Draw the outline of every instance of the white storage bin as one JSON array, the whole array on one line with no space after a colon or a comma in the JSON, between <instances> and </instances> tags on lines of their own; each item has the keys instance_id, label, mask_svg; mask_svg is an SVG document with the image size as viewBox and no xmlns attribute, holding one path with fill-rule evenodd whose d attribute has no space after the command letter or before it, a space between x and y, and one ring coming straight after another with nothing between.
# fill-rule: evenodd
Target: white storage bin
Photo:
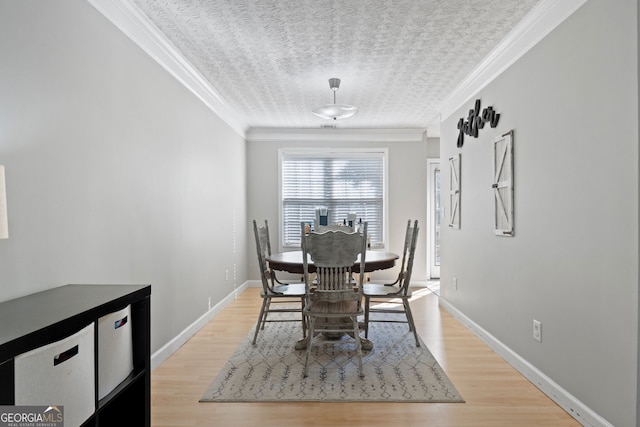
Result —
<instances>
[{"instance_id":1,"label":"white storage bin","mask_svg":"<svg viewBox=\"0 0 640 427\"><path fill-rule=\"evenodd\" d=\"M95 412L95 381L94 322L75 334L62 340L38 348L15 357L15 405L59 405L64 406L64 426L69 427L79 426Z\"/></svg>"},{"instance_id":2,"label":"white storage bin","mask_svg":"<svg viewBox=\"0 0 640 427\"><path fill-rule=\"evenodd\" d=\"M128 306L123 309L102 317L98 321L98 398L102 399L127 377L133 370L132 326L131 323L131 307Z\"/></svg>"}]
</instances>

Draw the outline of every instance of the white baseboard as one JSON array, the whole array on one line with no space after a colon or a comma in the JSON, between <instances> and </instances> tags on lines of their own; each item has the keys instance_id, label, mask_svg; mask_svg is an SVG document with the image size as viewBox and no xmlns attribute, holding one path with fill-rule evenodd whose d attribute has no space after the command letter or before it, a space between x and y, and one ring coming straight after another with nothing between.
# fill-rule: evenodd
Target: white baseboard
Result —
<instances>
[{"instance_id":1,"label":"white baseboard","mask_svg":"<svg viewBox=\"0 0 640 427\"><path fill-rule=\"evenodd\" d=\"M259 280L250 280L246 282L248 288L261 288L262 286L262 282Z\"/></svg>"},{"instance_id":2,"label":"white baseboard","mask_svg":"<svg viewBox=\"0 0 640 427\"><path fill-rule=\"evenodd\" d=\"M439 303L442 307L517 370L551 399L584 426L593 427L612 427L614 426L564 389L526 360L512 350L457 309L443 298L439 298Z\"/></svg>"},{"instance_id":3,"label":"white baseboard","mask_svg":"<svg viewBox=\"0 0 640 427\"><path fill-rule=\"evenodd\" d=\"M151 355L151 369L152 371L168 358L172 354L176 351L193 336L214 317L222 311L228 304L232 302L249 286L249 282L246 282L239 287L217 304L214 306L165 345Z\"/></svg>"},{"instance_id":4,"label":"white baseboard","mask_svg":"<svg viewBox=\"0 0 640 427\"><path fill-rule=\"evenodd\" d=\"M428 286L428 281L426 280L411 280L410 283L410 287L417 288L427 288Z\"/></svg>"}]
</instances>

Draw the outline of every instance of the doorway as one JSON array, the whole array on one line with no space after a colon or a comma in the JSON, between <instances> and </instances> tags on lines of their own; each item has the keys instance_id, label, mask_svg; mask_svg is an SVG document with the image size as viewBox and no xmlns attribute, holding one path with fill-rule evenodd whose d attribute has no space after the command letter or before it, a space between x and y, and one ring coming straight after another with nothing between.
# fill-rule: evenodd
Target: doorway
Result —
<instances>
[{"instance_id":1,"label":"doorway","mask_svg":"<svg viewBox=\"0 0 640 427\"><path fill-rule=\"evenodd\" d=\"M427 175L427 234L427 276L428 280L433 279L438 279L440 276L440 228L441 220L440 173L440 159L427 159L427 166L428 170Z\"/></svg>"}]
</instances>

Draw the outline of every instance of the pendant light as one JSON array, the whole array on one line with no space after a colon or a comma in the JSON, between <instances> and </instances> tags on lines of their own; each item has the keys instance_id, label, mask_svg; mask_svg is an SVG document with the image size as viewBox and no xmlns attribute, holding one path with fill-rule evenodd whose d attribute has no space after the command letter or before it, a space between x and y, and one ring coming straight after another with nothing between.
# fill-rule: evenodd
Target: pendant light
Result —
<instances>
[{"instance_id":1,"label":"pendant light","mask_svg":"<svg viewBox=\"0 0 640 427\"><path fill-rule=\"evenodd\" d=\"M313 114L319 117L330 120L335 120L347 118L352 116L358 111L356 106L344 104L336 104L336 93L340 85L340 78L332 78L328 80L330 88L333 92L333 96L334 100L333 104L328 104L320 106L312 110Z\"/></svg>"}]
</instances>

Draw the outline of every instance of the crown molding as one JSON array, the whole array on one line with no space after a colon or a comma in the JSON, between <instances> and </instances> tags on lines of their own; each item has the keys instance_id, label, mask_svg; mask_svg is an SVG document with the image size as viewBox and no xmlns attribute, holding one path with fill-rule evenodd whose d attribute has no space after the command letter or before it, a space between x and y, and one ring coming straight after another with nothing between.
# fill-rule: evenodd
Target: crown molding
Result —
<instances>
[{"instance_id":1,"label":"crown molding","mask_svg":"<svg viewBox=\"0 0 640 427\"><path fill-rule=\"evenodd\" d=\"M95 8L203 102L209 108L243 138L247 138L248 124L216 91L171 43L130 0L86 0ZM588 0L542 0L472 72L463 80L441 104L436 115L430 119L429 132L435 137L439 136L439 123L453 114L574 12ZM359 140L357 134L351 135L345 130L321 129L323 137L335 140ZM371 135L389 136L387 130L372 130ZM314 135L319 135L318 130L311 129L312 134L304 133L303 137L314 139ZM262 138L259 131L251 131L253 141ZM398 134L402 140L407 135ZM281 131L284 137L290 133Z\"/></svg>"},{"instance_id":2,"label":"crown molding","mask_svg":"<svg viewBox=\"0 0 640 427\"><path fill-rule=\"evenodd\" d=\"M359 128L358 129L352 128L346 129L332 128L251 128L247 132L246 140L254 142L281 142L285 141L306 142L422 142L425 138L426 129L383 129L369 128L365 129Z\"/></svg>"},{"instance_id":3,"label":"crown molding","mask_svg":"<svg viewBox=\"0 0 640 427\"><path fill-rule=\"evenodd\" d=\"M471 99L481 90L501 74L588 0L542 0L514 28L502 41L453 91L438 108L439 114L430 120L445 120Z\"/></svg>"},{"instance_id":4,"label":"crown molding","mask_svg":"<svg viewBox=\"0 0 640 427\"><path fill-rule=\"evenodd\" d=\"M206 80L155 26L148 19L133 3L127 0L87 0L88 2L172 75L244 139L248 125L237 112L233 110Z\"/></svg>"}]
</instances>

